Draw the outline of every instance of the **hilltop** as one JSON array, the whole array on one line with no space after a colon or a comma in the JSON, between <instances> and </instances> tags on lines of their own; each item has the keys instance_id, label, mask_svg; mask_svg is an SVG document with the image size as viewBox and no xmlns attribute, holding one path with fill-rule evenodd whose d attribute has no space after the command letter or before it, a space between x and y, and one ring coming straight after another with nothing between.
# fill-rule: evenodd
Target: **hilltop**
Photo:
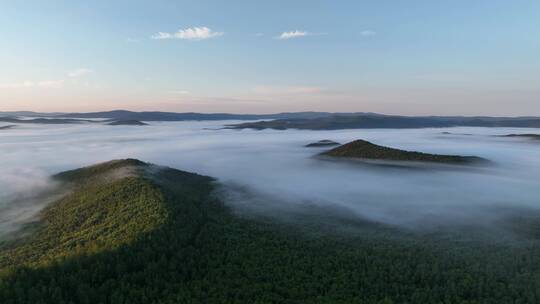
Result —
<instances>
[{"instance_id":1,"label":"hilltop","mask_svg":"<svg viewBox=\"0 0 540 304\"><path fill-rule=\"evenodd\" d=\"M329 151L324 152L320 155L345 158L353 158L375 160L396 161L434 162L452 164L466 164L482 162L487 160L473 156L445 155L433 154L395 149L374 144L364 140L356 140L335 148Z\"/></svg>"},{"instance_id":2,"label":"hilltop","mask_svg":"<svg viewBox=\"0 0 540 304\"><path fill-rule=\"evenodd\" d=\"M0 252L0 269L17 265L36 268L49 267L53 262L83 255L93 255L123 247L132 244L156 231L167 222L170 211L164 200L164 192L158 183L168 183L170 178L187 185L193 185L193 189L187 189L184 194L197 194L198 187L207 191L209 187L210 178L165 168L161 169L156 166L132 159L114 161L53 175L54 180L64 184L64 188L72 188L71 193L50 205L40 213L33 237L26 240L22 246L7 245L7 250ZM185 205L189 204L188 198Z\"/></svg>"}]
</instances>

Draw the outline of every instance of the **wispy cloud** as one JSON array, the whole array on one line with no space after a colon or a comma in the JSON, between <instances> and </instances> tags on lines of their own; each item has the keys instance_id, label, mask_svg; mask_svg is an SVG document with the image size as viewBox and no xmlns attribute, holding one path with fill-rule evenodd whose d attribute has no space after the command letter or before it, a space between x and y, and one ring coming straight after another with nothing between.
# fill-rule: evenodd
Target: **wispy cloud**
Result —
<instances>
[{"instance_id":1,"label":"wispy cloud","mask_svg":"<svg viewBox=\"0 0 540 304\"><path fill-rule=\"evenodd\" d=\"M319 32L317 33L305 31L297 30L295 30L293 31L284 32L279 35L274 37L275 39L284 40L285 40L304 37L309 36L316 36L327 35L327 33L323 32Z\"/></svg>"},{"instance_id":2,"label":"wispy cloud","mask_svg":"<svg viewBox=\"0 0 540 304\"><path fill-rule=\"evenodd\" d=\"M176 32L172 33L164 32L159 32L150 38L160 40L167 39L172 39L195 40L202 40L217 37L224 35L224 32L216 32L207 27L193 27L191 28L181 29Z\"/></svg>"},{"instance_id":3,"label":"wispy cloud","mask_svg":"<svg viewBox=\"0 0 540 304\"><path fill-rule=\"evenodd\" d=\"M375 31L369 30L365 30L360 32L360 35L366 37L371 36L375 36L377 33Z\"/></svg>"},{"instance_id":4,"label":"wispy cloud","mask_svg":"<svg viewBox=\"0 0 540 304\"><path fill-rule=\"evenodd\" d=\"M15 83L0 83L0 89L11 89L32 88L59 88L63 87L64 83L64 80L44 80L42 81L26 81Z\"/></svg>"},{"instance_id":5,"label":"wispy cloud","mask_svg":"<svg viewBox=\"0 0 540 304\"><path fill-rule=\"evenodd\" d=\"M311 34L305 31L302 31L296 30L295 31L283 32L278 36L274 38L282 40L297 38L311 35Z\"/></svg>"},{"instance_id":6,"label":"wispy cloud","mask_svg":"<svg viewBox=\"0 0 540 304\"><path fill-rule=\"evenodd\" d=\"M76 77L80 77L88 74L93 72L93 70L86 68L81 68L74 70L68 73L68 76L71 77L75 78Z\"/></svg>"}]
</instances>

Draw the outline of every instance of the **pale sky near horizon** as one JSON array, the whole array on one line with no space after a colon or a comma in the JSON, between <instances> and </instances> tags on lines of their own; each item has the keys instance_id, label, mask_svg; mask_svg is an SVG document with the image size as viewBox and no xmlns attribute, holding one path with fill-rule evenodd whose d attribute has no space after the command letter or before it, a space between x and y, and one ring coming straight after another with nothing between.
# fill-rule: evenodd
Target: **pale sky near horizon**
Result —
<instances>
[{"instance_id":1,"label":"pale sky near horizon","mask_svg":"<svg viewBox=\"0 0 540 304\"><path fill-rule=\"evenodd\" d=\"M358 111L414 115L540 115L540 0L417 1L386 0L360 1L35 1L0 1L0 111L28 110L39 111L95 111L115 109L247 113L265 113L289 111Z\"/></svg>"}]
</instances>

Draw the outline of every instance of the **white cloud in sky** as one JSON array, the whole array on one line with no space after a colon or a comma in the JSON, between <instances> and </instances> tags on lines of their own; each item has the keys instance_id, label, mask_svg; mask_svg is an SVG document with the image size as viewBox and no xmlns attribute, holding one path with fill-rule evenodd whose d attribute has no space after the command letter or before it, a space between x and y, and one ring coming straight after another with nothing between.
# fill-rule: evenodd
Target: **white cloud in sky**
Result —
<instances>
[{"instance_id":1,"label":"white cloud in sky","mask_svg":"<svg viewBox=\"0 0 540 304\"><path fill-rule=\"evenodd\" d=\"M311 35L311 34L305 31L302 31L296 30L294 31L284 32L280 35L276 37L277 39L284 40L289 39L302 37L306 36Z\"/></svg>"},{"instance_id":2,"label":"white cloud in sky","mask_svg":"<svg viewBox=\"0 0 540 304\"><path fill-rule=\"evenodd\" d=\"M76 77L80 77L88 74L93 72L93 70L86 68L81 68L74 70L68 73L68 76L71 77L75 78Z\"/></svg>"},{"instance_id":3,"label":"white cloud in sky","mask_svg":"<svg viewBox=\"0 0 540 304\"><path fill-rule=\"evenodd\" d=\"M167 39L172 39L195 40L202 40L217 37L224 35L224 32L216 32L207 27L193 27L191 28L181 29L176 32L172 33L164 32L159 32L150 38L160 40Z\"/></svg>"},{"instance_id":4,"label":"white cloud in sky","mask_svg":"<svg viewBox=\"0 0 540 304\"><path fill-rule=\"evenodd\" d=\"M164 39L170 39L174 38L172 34L164 32L158 32L158 33L151 36L152 39L157 39L155 40Z\"/></svg>"},{"instance_id":5,"label":"white cloud in sky","mask_svg":"<svg viewBox=\"0 0 540 304\"><path fill-rule=\"evenodd\" d=\"M376 32L371 30L365 30L363 31L362 32L361 30L360 35L366 37L371 36L375 36L376 34Z\"/></svg>"}]
</instances>

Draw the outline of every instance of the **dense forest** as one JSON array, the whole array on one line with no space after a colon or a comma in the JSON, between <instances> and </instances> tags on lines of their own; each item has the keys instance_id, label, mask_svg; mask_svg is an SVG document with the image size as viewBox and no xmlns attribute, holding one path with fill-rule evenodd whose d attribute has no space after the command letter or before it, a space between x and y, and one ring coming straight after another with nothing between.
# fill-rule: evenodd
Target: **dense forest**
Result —
<instances>
[{"instance_id":1,"label":"dense forest","mask_svg":"<svg viewBox=\"0 0 540 304\"><path fill-rule=\"evenodd\" d=\"M436 237L428 233L405 232L378 224L334 219L329 213L314 210L297 221L279 221L272 217L238 214L222 204L213 193L215 183L212 178L147 164L136 160L121 160L59 174L53 177L72 190L62 198L40 212L39 220L24 228L26 233L18 238L3 242L0 246L0 303L278 303L540 303L540 252L537 224L524 232L527 241L510 244L493 241L464 241L460 239Z\"/></svg>"}]
</instances>

